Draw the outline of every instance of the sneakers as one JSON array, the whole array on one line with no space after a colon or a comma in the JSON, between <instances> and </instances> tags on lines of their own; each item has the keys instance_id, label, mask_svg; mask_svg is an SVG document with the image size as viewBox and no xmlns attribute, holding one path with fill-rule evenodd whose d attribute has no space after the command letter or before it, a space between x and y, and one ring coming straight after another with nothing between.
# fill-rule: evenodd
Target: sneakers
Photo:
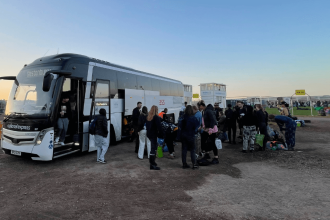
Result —
<instances>
[{"instance_id":1,"label":"sneakers","mask_svg":"<svg viewBox=\"0 0 330 220\"><path fill-rule=\"evenodd\" d=\"M57 143L63 146L66 144L63 142L59 142Z\"/></svg>"},{"instance_id":2,"label":"sneakers","mask_svg":"<svg viewBox=\"0 0 330 220\"><path fill-rule=\"evenodd\" d=\"M189 168L191 167L187 164L183 164L182 168L185 169Z\"/></svg>"},{"instance_id":3,"label":"sneakers","mask_svg":"<svg viewBox=\"0 0 330 220\"><path fill-rule=\"evenodd\" d=\"M143 160L143 158L140 158L138 155L137 157L138 159Z\"/></svg>"},{"instance_id":4,"label":"sneakers","mask_svg":"<svg viewBox=\"0 0 330 220\"><path fill-rule=\"evenodd\" d=\"M104 160L105 161L99 160L99 163L106 164L108 162Z\"/></svg>"},{"instance_id":5,"label":"sneakers","mask_svg":"<svg viewBox=\"0 0 330 220\"><path fill-rule=\"evenodd\" d=\"M219 164L219 159L217 158L213 158L213 161L212 159L211 164Z\"/></svg>"},{"instance_id":6,"label":"sneakers","mask_svg":"<svg viewBox=\"0 0 330 220\"><path fill-rule=\"evenodd\" d=\"M59 141L59 137L55 138L54 142L57 144Z\"/></svg>"}]
</instances>

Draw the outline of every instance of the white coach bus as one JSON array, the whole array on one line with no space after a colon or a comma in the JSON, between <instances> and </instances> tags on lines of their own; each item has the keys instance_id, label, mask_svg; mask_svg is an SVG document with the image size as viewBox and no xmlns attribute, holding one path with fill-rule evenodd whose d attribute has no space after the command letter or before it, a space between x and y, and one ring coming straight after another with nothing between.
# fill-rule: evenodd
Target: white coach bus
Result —
<instances>
[{"instance_id":1,"label":"white coach bus","mask_svg":"<svg viewBox=\"0 0 330 220\"><path fill-rule=\"evenodd\" d=\"M6 108L7 117L3 122L3 128L1 140L2 150L7 154L30 158L34 160L49 161L53 159L77 152L95 151L96 147L92 143L92 136L88 133L90 124L94 116L99 114L99 109L104 108L107 112L109 134L108 138L109 142L114 143L131 132L129 127L133 110L139 101L150 109L152 105L158 106L160 111L168 107L168 114L173 113L176 121L184 101L184 93L183 84L179 81L147 73L85 56L74 54L58 54L37 59L29 65L25 65L17 76L0 77L1 80L14 80ZM65 145L54 145L54 139L57 130L56 126L61 98L64 93L69 94L72 111L72 115L65 141Z\"/></svg>"}]
</instances>

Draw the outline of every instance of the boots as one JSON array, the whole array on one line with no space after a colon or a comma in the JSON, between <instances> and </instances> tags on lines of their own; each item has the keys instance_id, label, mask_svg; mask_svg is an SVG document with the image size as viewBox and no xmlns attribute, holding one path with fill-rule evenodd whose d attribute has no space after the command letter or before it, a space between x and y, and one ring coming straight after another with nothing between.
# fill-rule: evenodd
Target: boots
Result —
<instances>
[{"instance_id":1,"label":"boots","mask_svg":"<svg viewBox=\"0 0 330 220\"><path fill-rule=\"evenodd\" d=\"M150 163L150 170L160 170L160 169L155 162L155 157L156 159L155 155L150 155L149 161Z\"/></svg>"}]
</instances>

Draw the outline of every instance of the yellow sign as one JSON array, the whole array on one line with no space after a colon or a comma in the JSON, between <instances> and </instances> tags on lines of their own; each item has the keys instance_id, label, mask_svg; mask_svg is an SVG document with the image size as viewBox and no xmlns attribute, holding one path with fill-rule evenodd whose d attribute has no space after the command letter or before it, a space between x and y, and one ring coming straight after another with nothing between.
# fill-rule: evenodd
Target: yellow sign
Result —
<instances>
[{"instance_id":1,"label":"yellow sign","mask_svg":"<svg viewBox=\"0 0 330 220\"><path fill-rule=\"evenodd\" d=\"M295 90L295 94L298 95L305 95L305 90Z\"/></svg>"},{"instance_id":2,"label":"yellow sign","mask_svg":"<svg viewBox=\"0 0 330 220\"><path fill-rule=\"evenodd\" d=\"M193 94L193 98L199 98L199 94Z\"/></svg>"}]
</instances>

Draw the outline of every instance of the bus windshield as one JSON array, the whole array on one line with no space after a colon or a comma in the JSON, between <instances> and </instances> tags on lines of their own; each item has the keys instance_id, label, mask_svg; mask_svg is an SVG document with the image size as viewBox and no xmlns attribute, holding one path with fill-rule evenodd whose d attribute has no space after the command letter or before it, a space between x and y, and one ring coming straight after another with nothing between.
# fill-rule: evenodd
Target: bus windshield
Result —
<instances>
[{"instance_id":1,"label":"bus windshield","mask_svg":"<svg viewBox=\"0 0 330 220\"><path fill-rule=\"evenodd\" d=\"M31 71L25 72L21 72L17 77L14 83L8 99L6 111L6 115L17 114L22 115L45 116L50 113L50 107L52 103L52 99L53 91L55 84L55 76L52 83L51 88L48 92L43 92L42 88L44 73L45 71L41 70L41 72L36 74L31 74Z\"/></svg>"}]
</instances>

